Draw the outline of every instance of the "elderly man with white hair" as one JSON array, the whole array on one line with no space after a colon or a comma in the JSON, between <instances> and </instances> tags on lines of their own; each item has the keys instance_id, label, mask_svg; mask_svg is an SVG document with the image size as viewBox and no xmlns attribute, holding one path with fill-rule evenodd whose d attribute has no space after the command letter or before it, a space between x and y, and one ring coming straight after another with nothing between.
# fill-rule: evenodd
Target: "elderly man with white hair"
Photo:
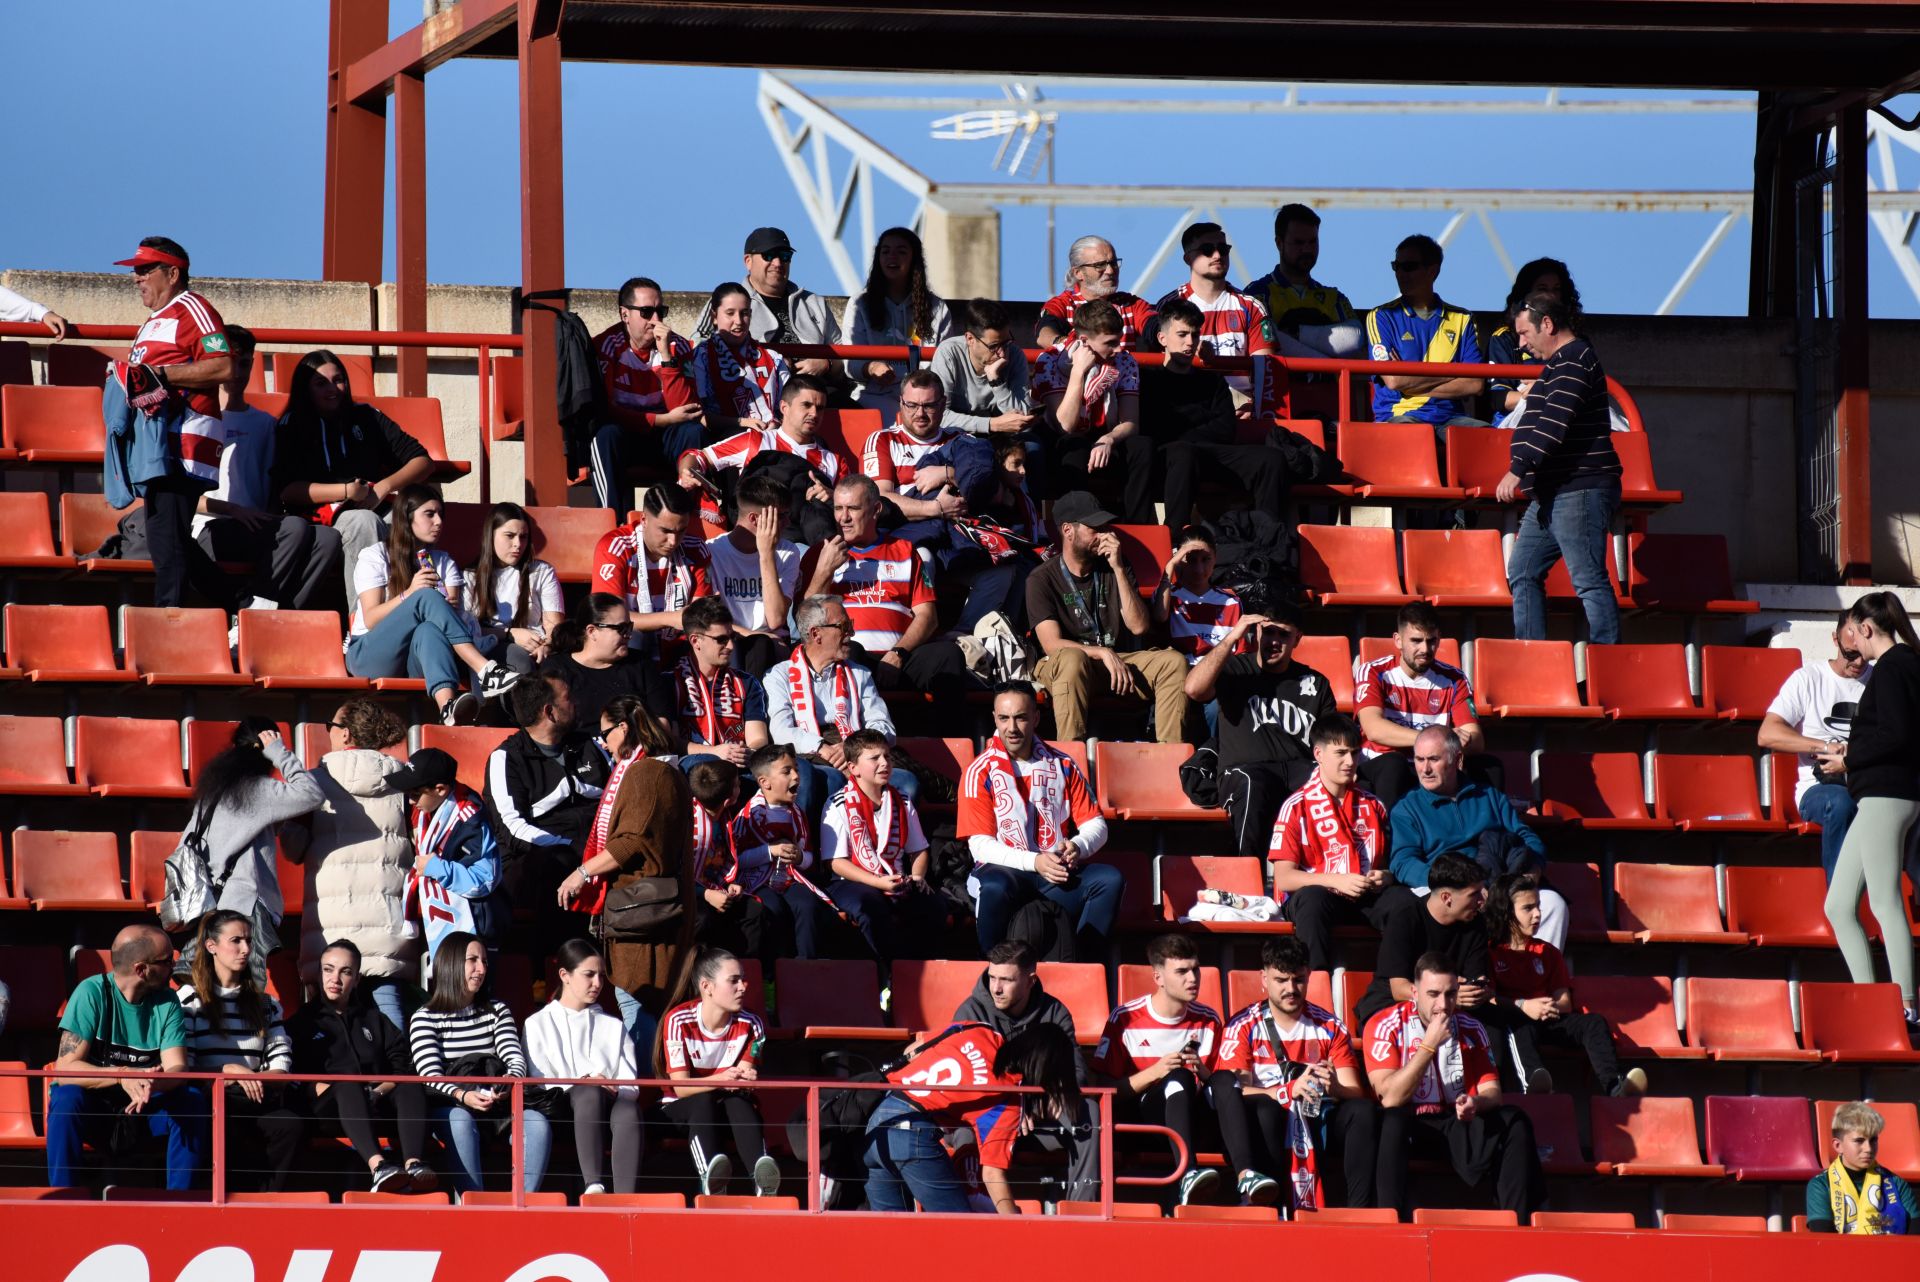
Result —
<instances>
[{"instance_id":1,"label":"elderly man with white hair","mask_svg":"<svg viewBox=\"0 0 1920 1282\"><path fill-rule=\"evenodd\" d=\"M1075 313L1081 304L1099 298L1110 302L1122 316L1122 350L1133 350L1151 345L1157 313L1153 305L1139 297L1118 288L1121 261L1111 241L1092 235L1079 238L1070 245L1066 289L1044 303L1035 328L1036 345L1045 348L1072 338Z\"/></svg>"}]
</instances>

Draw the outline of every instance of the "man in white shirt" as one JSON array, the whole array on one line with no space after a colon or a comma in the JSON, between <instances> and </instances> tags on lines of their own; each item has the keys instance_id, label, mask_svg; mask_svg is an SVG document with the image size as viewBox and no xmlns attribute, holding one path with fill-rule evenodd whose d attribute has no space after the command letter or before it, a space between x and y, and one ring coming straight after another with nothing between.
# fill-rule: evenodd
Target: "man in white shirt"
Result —
<instances>
[{"instance_id":1,"label":"man in white shirt","mask_svg":"<svg viewBox=\"0 0 1920 1282\"><path fill-rule=\"evenodd\" d=\"M58 342L66 337L68 323L65 318L42 305L0 285L0 322L44 324Z\"/></svg>"},{"instance_id":2,"label":"man in white shirt","mask_svg":"<svg viewBox=\"0 0 1920 1282\"><path fill-rule=\"evenodd\" d=\"M780 536L786 521L787 489L770 475L758 474L742 479L736 498L736 516L732 529L707 541L708 581L714 592L728 603L737 632L734 666L757 679L791 651L787 623L790 604L798 598L800 564L805 548Z\"/></svg>"},{"instance_id":3,"label":"man in white shirt","mask_svg":"<svg viewBox=\"0 0 1920 1282\"><path fill-rule=\"evenodd\" d=\"M1834 634L1836 657L1806 664L1789 677L1766 712L1758 733L1758 745L1766 750L1797 753L1799 761L1795 800L1802 819L1821 825L1821 858L1830 883L1841 846L1857 809L1846 781L1846 747L1855 710L1873 667L1860 651L1847 610L1842 610Z\"/></svg>"}]
</instances>

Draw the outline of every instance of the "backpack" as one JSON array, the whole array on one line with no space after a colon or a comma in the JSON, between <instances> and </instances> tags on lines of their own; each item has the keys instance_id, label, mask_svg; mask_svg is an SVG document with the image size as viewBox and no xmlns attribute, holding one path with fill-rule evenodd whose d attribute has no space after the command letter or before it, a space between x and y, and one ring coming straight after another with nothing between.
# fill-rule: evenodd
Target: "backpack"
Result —
<instances>
[{"instance_id":1,"label":"backpack","mask_svg":"<svg viewBox=\"0 0 1920 1282\"><path fill-rule=\"evenodd\" d=\"M889 1093L881 1090L821 1090L819 1097L820 1170L823 1175L847 1184L865 1181L864 1158L867 1122ZM885 1083L886 1074L861 1055L845 1052L831 1052L822 1061L839 1070L836 1075L852 1082ZM803 1161L808 1154L806 1105L804 1100L786 1125L791 1151Z\"/></svg>"},{"instance_id":2,"label":"backpack","mask_svg":"<svg viewBox=\"0 0 1920 1282\"><path fill-rule=\"evenodd\" d=\"M832 483L801 456L764 448L739 471L737 481L727 484L734 474L730 471L722 476L724 510L730 523L738 515L734 498L739 485L751 476L767 474L788 490L790 520L782 536L806 547L839 535L829 504L805 497L816 480L831 491Z\"/></svg>"},{"instance_id":3,"label":"backpack","mask_svg":"<svg viewBox=\"0 0 1920 1282\"><path fill-rule=\"evenodd\" d=\"M1056 962L1078 961L1074 929L1060 908L1049 900L1037 898L1026 903L1013 916L1007 929L1006 940L1027 943L1037 961Z\"/></svg>"},{"instance_id":4,"label":"backpack","mask_svg":"<svg viewBox=\"0 0 1920 1282\"><path fill-rule=\"evenodd\" d=\"M1248 509L1221 512L1212 522L1216 543L1216 569L1211 579L1212 585L1232 591L1243 599L1243 607L1252 612L1255 607L1246 604L1246 598L1255 597L1270 601L1291 599L1297 595L1292 567L1291 532L1285 523L1270 513Z\"/></svg>"},{"instance_id":5,"label":"backpack","mask_svg":"<svg viewBox=\"0 0 1920 1282\"><path fill-rule=\"evenodd\" d=\"M243 846L234 853L217 881L213 878L205 833L213 817L204 813L197 827L183 834L175 850L168 855L164 866L165 892L157 910L163 930L176 933L190 929L203 917L214 910L221 894L247 848Z\"/></svg>"}]
</instances>

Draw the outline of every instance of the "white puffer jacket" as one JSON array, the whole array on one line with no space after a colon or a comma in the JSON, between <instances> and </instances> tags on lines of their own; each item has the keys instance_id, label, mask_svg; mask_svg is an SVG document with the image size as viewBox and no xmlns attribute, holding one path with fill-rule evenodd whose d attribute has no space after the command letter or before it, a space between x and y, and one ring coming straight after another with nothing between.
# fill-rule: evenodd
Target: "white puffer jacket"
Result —
<instances>
[{"instance_id":1,"label":"white puffer jacket","mask_svg":"<svg viewBox=\"0 0 1920 1282\"><path fill-rule=\"evenodd\" d=\"M419 942L407 932L403 899L413 852L404 794L389 790L386 777L402 767L400 762L375 750L352 749L327 753L314 773L326 800L311 817L312 833L305 862L305 907L302 918L301 975L307 983L318 984L320 955L329 941L345 938L361 950L363 976L373 978L415 977Z\"/></svg>"}]
</instances>

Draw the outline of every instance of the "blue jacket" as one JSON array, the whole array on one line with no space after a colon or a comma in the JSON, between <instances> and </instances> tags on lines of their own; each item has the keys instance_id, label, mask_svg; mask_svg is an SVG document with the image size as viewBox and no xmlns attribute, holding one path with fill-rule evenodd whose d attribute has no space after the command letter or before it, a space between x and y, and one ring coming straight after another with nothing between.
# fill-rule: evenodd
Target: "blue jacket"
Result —
<instances>
[{"instance_id":1,"label":"blue jacket","mask_svg":"<svg viewBox=\"0 0 1920 1282\"><path fill-rule=\"evenodd\" d=\"M102 413L106 429L103 472L103 494L110 507L120 511L144 494L146 482L170 476L186 477L174 447L186 410L174 397L165 416L152 416L131 407L119 379L109 374L103 386ZM212 482L197 482L205 490L216 488Z\"/></svg>"},{"instance_id":2,"label":"blue jacket","mask_svg":"<svg viewBox=\"0 0 1920 1282\"><path fill-rule=\"evenodd\" d=\"M1390 870L1396 881L1411 888L1427 887L1429 866L1440 854L1455 853L1474 859L1481 833L1500 829L1516 835L1542 860L1546 850L1538 835L1519 818L1506 795L1462 778L1456 793L1450 797L1420 788L1403 795L1390 814L1391 841Z\"/></svg>"}]
</instances>

